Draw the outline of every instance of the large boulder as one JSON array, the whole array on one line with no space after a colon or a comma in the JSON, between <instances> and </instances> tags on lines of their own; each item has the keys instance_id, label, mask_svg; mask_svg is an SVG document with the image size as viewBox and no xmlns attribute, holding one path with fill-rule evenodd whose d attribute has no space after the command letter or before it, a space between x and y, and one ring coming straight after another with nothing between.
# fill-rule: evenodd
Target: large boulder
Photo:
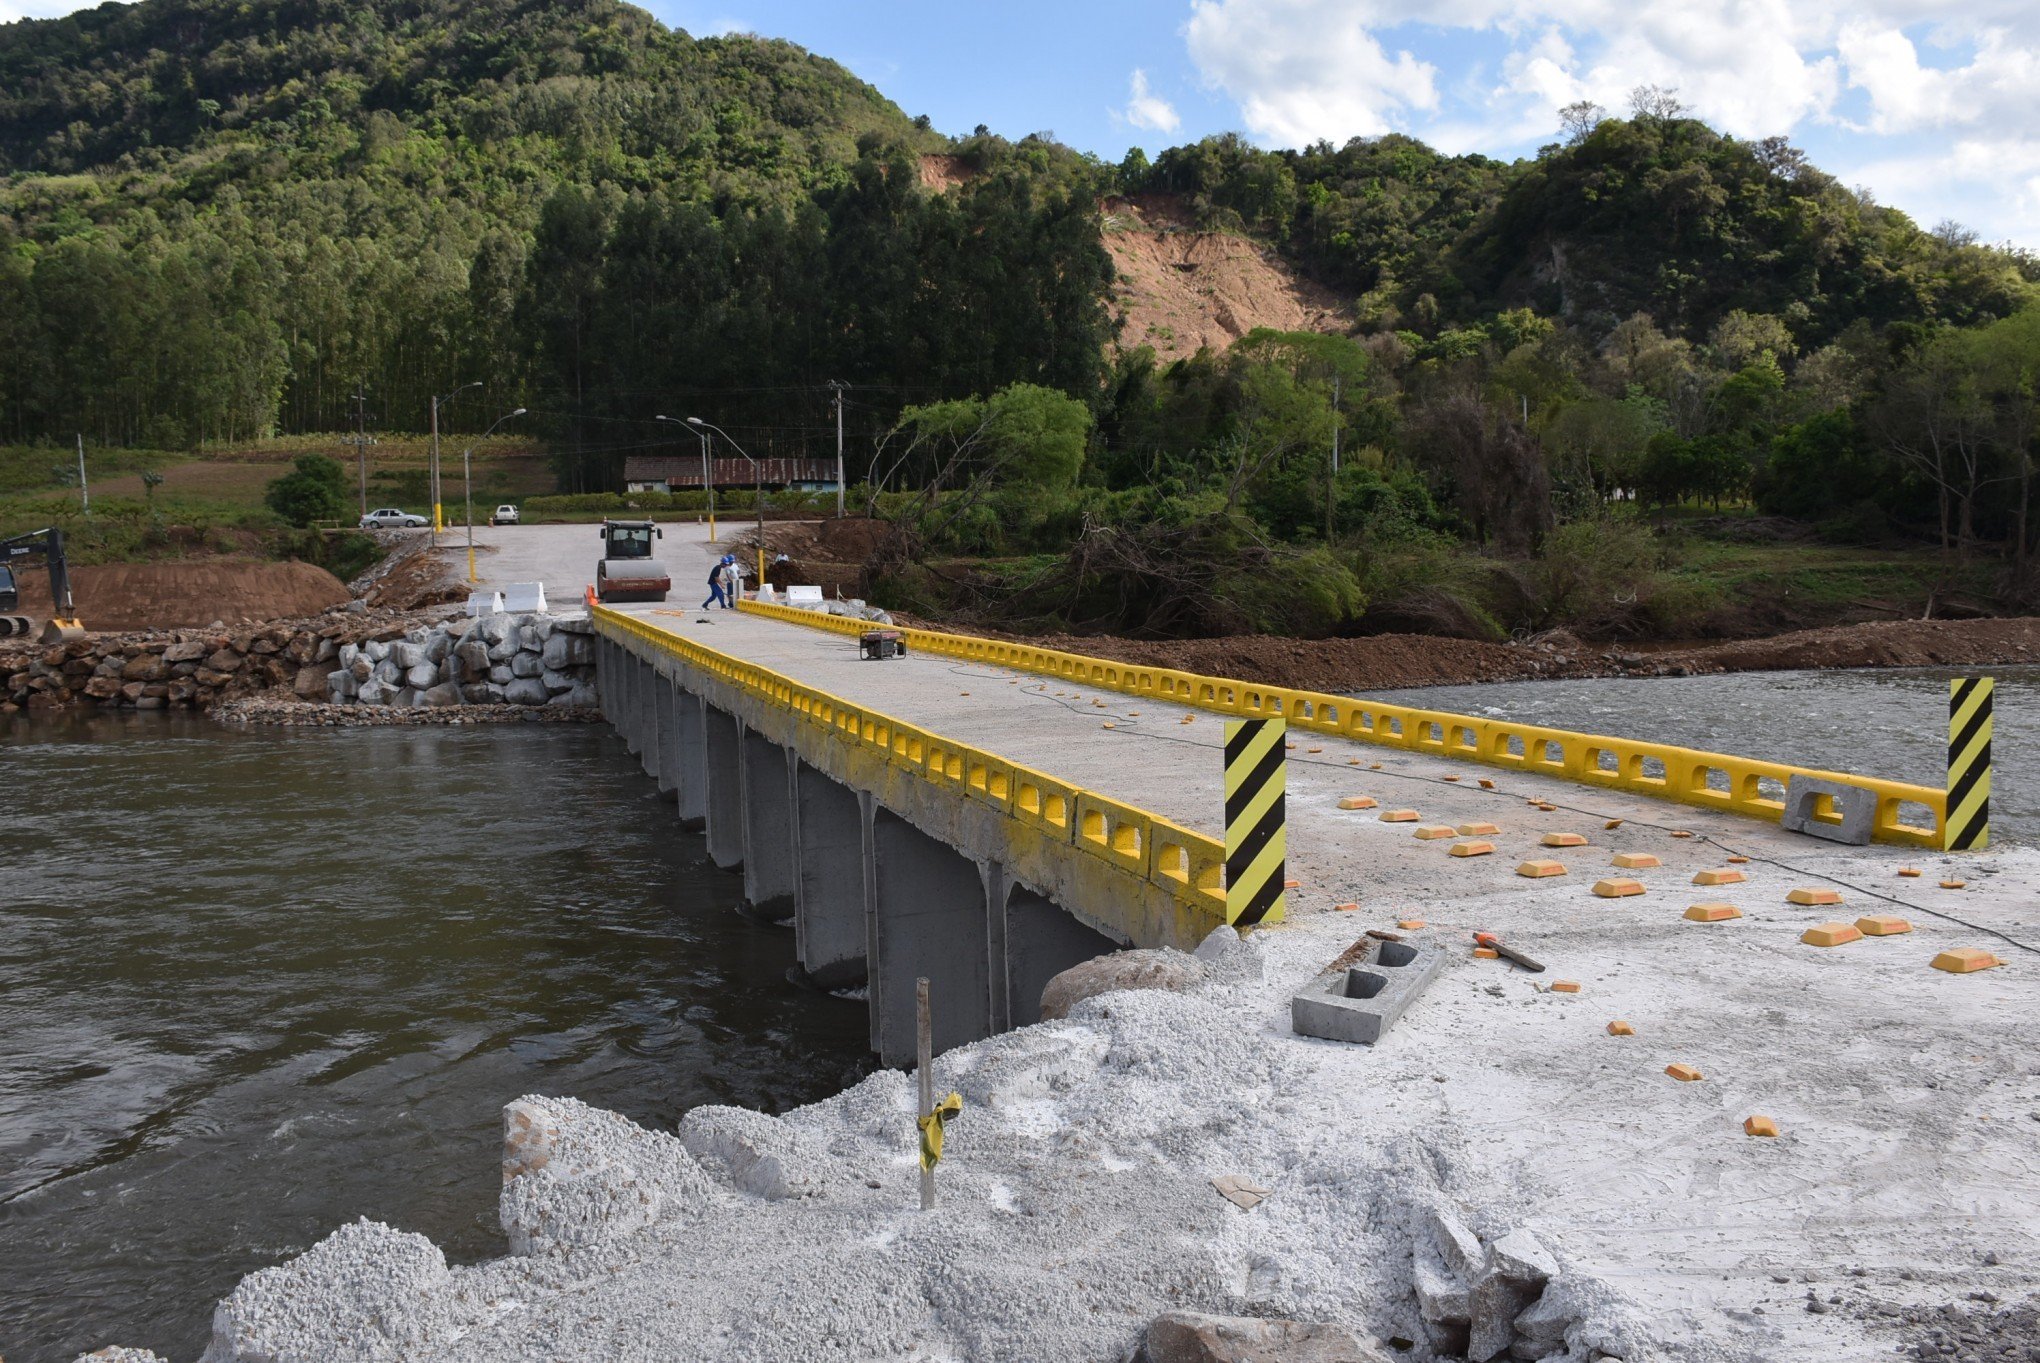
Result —
<instances>
[{"instance_id":1,"label":"large boulder","mask_svg":"<svg viewBox=\"0 0 2040 1363\"><path fill-rule=\"evenodd\" d=\"M475 681L486 675L490 667L488 646L477 639L468 639L460 643L453 652L460 669L460 680Z\"/></svg>"},{"instance_id":2,"label":"large boulder","mask_svg":"<svg viewBox=\"0 0 2040 1363\"><path fill-rule=\"evenodd\" d=\"M1226 1317L1187 1311L1171 1311L1155 1318L1148 1327L1141 1349L1135 1356L1137 1363L1388 1363L1389 1355L1361 1340L1347 1327L1327 1322L1308 1322L1277 1318Z\"/></svg>"},{"instance_id":3,"label":"large boulder","mask_svg":"<svg viewBox=\"0 0 2040 1363\"><path fill-rule=\"evenodd\" d=\"M329 691L329 681L331 674L326 666L321 664L306 664L297 671L292 688L295 695L302 699L313 700L322 699ZM336 674L344 677L350 674L343 673Z\"/></svg>"},{"instance_id":4,"label":"large boulder","mask_svg":"<svg viewBox=\"0 0 2040 1363\"><path fill-rule=\"evenodd\" d=\"M172 664L202 661L208 652L205 643L194 641L171 644L162 655L165 663Z\"/></svg>"},{"instance_id":5,"label":"large boulder","mask_svg":"<svg viewBox=\"0 0 2040 1363\"><path fill-rule=\"evenodd\" d=\"M507 703L528 706L541 706L548 703L549 695L543 683L534 677L519 677L508 684L504 689L504 698Z\"/></svg>"},{"instance_id":6,"label":"large boulder","mask_svg":"<svg viewBox=\"0 0 2040 1363\"><path fill-rule=\"evenodd\" d=\"M513 1255L534 1255L585 1246L628 1235L668 1217L702 1208L723 1198L681 1142L673 1136L641 1128L618 1115L570 1099L526 1096L506 1105L499 1217Z\"/></svg>"},{"instance_id":7,"label":"large boulder","mask_svg":"<svg viewBox=\"0 0 2040 1363\"><path fill-rule=\"evenodd\" d=\"M538 678L544 670L539 654L534 651L521 651L511 659L512 673L519 678Z\"/></svg>"},{"instance_id":8,"label":"large boulder","mask_svg":"<svg viewBox=\"0 0 2040 1363\"><path fill-rule=\"evenodd\" d=\"M417 700L417 705L433 707L455 706L461 704L463 699L459 687L449 683L441 683L420 691Z\"/></svg>"},{"instance_id":9,"label":"large boulder","mask_svg":"<svg viewBox=\"0 0 2040 1363\"><path fill-rule=\"evenodd\" d=\"M407 639L394 642L390 648L390 657L398 668L408 672L424 664L427 660L424 648L416 642Z\"/></svg>"},{"instance_id":10,"label":"large boulder","mask_svg":"<svg viewBox=\"0 0 2040 1363\"><path fill-rule=\"evenodd\" d=\"M413 688L428 688L440 682L440 669L435 663L421 661L405 670L403 677L405 684Z\"/></svg>"},{"instance_id":11,"label":"large boulder","mask_svg":"<svg viewBox=\"0 0 2040 1363\"><path fill-rule=\"evenodd\" d=\"M1204 965L1185 953L1165 948L1119 951L1078 964L1054 976L1044 988L1040 1001L1040 1016L1043 1021L1065 1018L1077 1003L1094 996L1118 990L1165 990L1183 992L1205 978Z\"/></svg>"},{"instance_id":12,"label":"large boulder","mask_svg":"<svg viewBox=\"0 0 2040 1363\"><path fill-rule=\"evenodd\" d=\"M223 673L231 673L241 668L244 661L243 655L231 648L224 647L214 651L205 661L205 666L210 670Z\"/></svg>"}]
</instances>

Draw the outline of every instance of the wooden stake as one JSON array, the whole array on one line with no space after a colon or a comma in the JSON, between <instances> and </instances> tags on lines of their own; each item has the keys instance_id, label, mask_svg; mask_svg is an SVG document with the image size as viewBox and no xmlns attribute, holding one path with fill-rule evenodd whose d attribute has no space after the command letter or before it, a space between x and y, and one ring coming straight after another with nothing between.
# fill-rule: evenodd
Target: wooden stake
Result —
<instances>
[{"instance_id":1,"label":"wooden stake","mask_svg":"<svg viewBox=\"0 0 2040 1363\"><path fill-rule=\"evenodd\" d=\"M932 1071L932 1028L929 981L926 977L918 977L916 984L917 1031L917 1060L919 1099L918 1116L925 1117L934 1109ZM920 1206L923 1211L933 1210L936 1205L934 1169L923 1166L920 1172Z\"/></svg>"}]
</instances>

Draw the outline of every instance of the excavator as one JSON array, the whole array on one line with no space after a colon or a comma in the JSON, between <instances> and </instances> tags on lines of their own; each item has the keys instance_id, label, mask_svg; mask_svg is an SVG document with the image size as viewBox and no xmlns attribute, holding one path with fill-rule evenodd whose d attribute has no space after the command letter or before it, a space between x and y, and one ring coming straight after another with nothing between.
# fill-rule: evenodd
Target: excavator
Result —
<instances>
[{"instance_id":1,"label":"excavator","mask_svg":"<svg viewBox=\"0 0 2040 1363\"><path fill-rule=\"evenodd\" d=\"M53 527L0 541L0 638L26 636L34 624L28 616L15 613L19 610L19 591L11 565L17 560L41 553L46 560L53 611L41 634L41 643L51 643L82 638L86 632L76 615L69 584L62 529Z\"/></svg>"}]
</instances>

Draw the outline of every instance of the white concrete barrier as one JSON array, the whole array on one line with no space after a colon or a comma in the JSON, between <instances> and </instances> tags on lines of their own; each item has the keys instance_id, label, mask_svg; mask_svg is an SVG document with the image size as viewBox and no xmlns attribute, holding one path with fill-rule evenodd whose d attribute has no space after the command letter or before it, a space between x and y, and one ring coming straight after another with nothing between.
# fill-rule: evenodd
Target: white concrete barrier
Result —
<instances>
[{"instance_id":1,"label":"white concrete barrier","mask_svg":"<svg viewBox=\"0 0 2040 1363\"><path fill-rule=\"evenodd\" d=\"M502 613L504 608L504 601L502 593L491 590L470 592L466 605L466 614L471 617Z\"/></svg>"},{"instance_id":2,"label":"white concrete barrier","mask_svg":"<svg viewBox=\"0 0 2040 1363\"><path fill-rule=\"evenodd\" d=\"M815 585L788 585L786 605L796 608L809 609L821 609L826 605L822 587Z\"/></svg>"},{"instance_id":3,"label":"white concrete barrier","mask_svg":"<svg viewBox=\"0 0 2040 1363\"><path fill-rule=\"evenodd\" d=\"M506 589L503 609L513 614L544 613L548 611L542 582L510 583Z\"/></svg>"}]
</instances>

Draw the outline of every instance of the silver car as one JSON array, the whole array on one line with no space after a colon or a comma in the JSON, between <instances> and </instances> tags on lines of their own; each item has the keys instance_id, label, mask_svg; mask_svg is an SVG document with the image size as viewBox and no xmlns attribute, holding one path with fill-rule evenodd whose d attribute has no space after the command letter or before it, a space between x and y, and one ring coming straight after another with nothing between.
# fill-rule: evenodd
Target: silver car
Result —
<instances>
[{"instance_id":1,"label":"silver car","mask_svg":"<svg viewBox=\"0 0 2040 1363\"><path fill-rule=\"evenodd\" d=\"M370 511L360 518L359 526L366 529L422 528L428 524L427 519L419 515L404 512L396 508L381 508Z\"/></svg>"}]
</instances>

